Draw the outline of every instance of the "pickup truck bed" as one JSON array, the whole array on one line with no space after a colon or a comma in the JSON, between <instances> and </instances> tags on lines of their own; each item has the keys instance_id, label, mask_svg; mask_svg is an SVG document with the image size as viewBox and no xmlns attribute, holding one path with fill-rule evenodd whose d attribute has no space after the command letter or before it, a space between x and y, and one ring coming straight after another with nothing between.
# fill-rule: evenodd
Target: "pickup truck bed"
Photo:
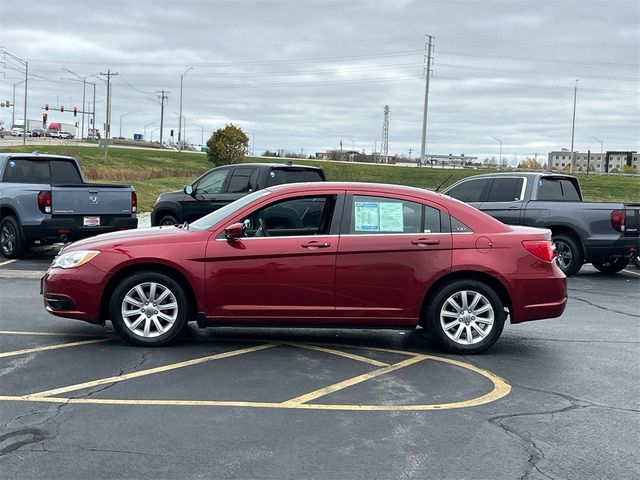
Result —
<instances>
[{"instance_id":1,"label":"pickup truck bed","mask_svg":"<svg viewBox=\"0 0 640 480\"><path fill-rule=\"evenodd\" d=\"M585 262L590 262L598 269L606 273L614 273L621 270L627 265L632 254L640 249L640 204L628 204L608 202L587 202L583 201L578 179L571 175L515 172L483 175L468 177L445 189L443 193L463 201L507 224L531 226L550 229L556 246L559 266L567 276L577 273Z\"/></svg>"},{"instance_id":2,"label":"pickup truck bed","mask_svg":"<svg viewBox=\"0 0 640 480\"><path fill-rule=\"evenodd\" d=\"M22 256L31 245L60 241L64 242L113 231L137 227L137 200L135 192L130 185L98 184L86 183L76 160L70 157L33 154L0 154L0 254L13 259Z\"/></svg>"}]
</instances>

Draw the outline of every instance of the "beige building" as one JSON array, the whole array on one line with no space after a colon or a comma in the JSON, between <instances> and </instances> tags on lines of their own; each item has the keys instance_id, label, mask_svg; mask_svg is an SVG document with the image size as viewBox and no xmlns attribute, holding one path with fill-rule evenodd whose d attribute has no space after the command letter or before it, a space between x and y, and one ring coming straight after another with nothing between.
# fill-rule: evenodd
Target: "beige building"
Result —
<instances>
[{"instance_id":1,"label":"beige building","mask_svg":"<svg viewBox=\"0 0 640 480\"><path fill-rule=\"evenodd\" d=\"M590 157L587 152L573 152L575 164L574 171L579 172L586 172L588 167L590 172L601 173L619 173L625 166L633 168L633 173L640 173L639 160L639 156L638 152L628 151L610 151L603 153L597 153L591 152ZM561 150L549 152L547 167L553 171L570 171L572 162L571 159L571 152L565 148Z\"/></svg>"}]
</instances>

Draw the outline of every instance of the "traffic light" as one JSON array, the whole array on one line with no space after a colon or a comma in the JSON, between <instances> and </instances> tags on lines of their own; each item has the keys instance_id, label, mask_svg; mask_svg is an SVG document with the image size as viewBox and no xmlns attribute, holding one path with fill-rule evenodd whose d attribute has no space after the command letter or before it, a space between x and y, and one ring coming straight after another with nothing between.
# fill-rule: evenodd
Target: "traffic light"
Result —
<instances>
[{"instance_id":1,"label":"traffic light","mask_svg":"<svg viewBox=\"0 0 640 480\"><path fill-rule=\"evenodd\" d=\"M73 109L73 113L74 117L77 117L77 107L74 106Z\"/></svg>"},{"instance_id":2,"label":"traffic light","mask_svg":"<svg viewBox=\"0 0 640 480\"><path fill-rule=\"evenodd\" d=\"M64 112L64 107L62 104L60 107L60 112Z\"/></svg>"},{"instance_id":3,"label":"traffic light","mask_svg":"<svg viewBox=\"0 0 640 480\"><path fill-rule=\"evenodd\" d=\"M44 106L45 111L48 111L49 110L49 106L47 102Z\"/></svg>"},{"instance_id":4,"label":"traffic light","mask_svg":"<svg viewBox=\"0 0 640 480\"><path fill-rule=\"evenodd\" d=\"M48 118L48 114L47 113L43 113L43 114L42 118L43 128L47 125L46 124Z\"/></svg>"},{"instance_id":5,"label":"traffic light","mask_svg":"<svg viewBox=\"0 0 640 480\"><path fill-rule=\"evenodd\" d=\"M174 135L174 131L172 128L170 131L170 136L173 137Z\"/></svg>"}]
</instances>

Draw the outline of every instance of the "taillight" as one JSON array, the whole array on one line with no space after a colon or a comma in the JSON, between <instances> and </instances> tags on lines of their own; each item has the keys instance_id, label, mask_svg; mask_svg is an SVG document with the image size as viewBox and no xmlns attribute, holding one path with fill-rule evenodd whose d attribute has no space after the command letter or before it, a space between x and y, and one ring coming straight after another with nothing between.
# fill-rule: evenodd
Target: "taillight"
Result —
<instances>
[{"instance_id":1,"label":"taillight","mask_svg":"<svg viewBox=\"0 0 640 480\"><path fill-rule=\"evenodd\" d=\"M51 191L40 191L37 197L38 207L42 213L51 213L52 199Z\"/></svg>"},{"instance_id":2,"label":"taillight","mask_svg":"<svg viewBox=\"0 0 640 480\"><path fill-rule=\"evenodd\" d=\"M548 262L552 262L556 255L555 250L554 244L550 241L526 241L526 240L522 242L523 247L536 257L544 261Z\"/></svg>"},{"instance_id":3,"label":"taillight","mask_svg":"<svg viewBox=\"0 0 640 480\"><path fill-rule=\"evenodd\" d=\"M611 212L611 224L614 230L621 232L625 232L625 225L626 217L624 209L616 209Z\"/></svg>"},{"instance_id":4,"label":"taillight","mask_svg":"<svg viewBox=\"0 0 640 480\"><path fill-rule=\"evenodd\" d=\"M136 213L137 211L137 195L135 191L132 191L131 194L131 209L132 213Z\"/></svg>"}]
</instances>

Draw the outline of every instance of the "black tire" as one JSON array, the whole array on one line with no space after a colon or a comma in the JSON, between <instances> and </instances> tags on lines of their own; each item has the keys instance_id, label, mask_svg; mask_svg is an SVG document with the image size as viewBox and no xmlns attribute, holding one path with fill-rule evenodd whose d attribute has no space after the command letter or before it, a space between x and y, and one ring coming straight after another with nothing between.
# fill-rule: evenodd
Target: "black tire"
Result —
<instances>
[{"instance_id":1,"label":"black tire","mask_svg":"<svg viewBox=\"0 0 640 480\"><path fill-rule=\"evenodd\" d=\"M165 345L172 341L186 326L188 318L188 301L183 289L174 279L164 274L156 272L139 272L125 278L115 289L109 302L110 318L115 329L123 338L134 345L152 347ZM155 299L160 298L165 291L169 292L164 299L156 305L151 299L152 295L151 288L155 283ZM173 322L168 322L161 315L173 318ZM131 302L140 300L140 309ZM140 289L145 296L143 300L136 287ZM131 315L123 315L123 310L131 313ZM175 303L175 309L169 306ZM124 300L128 297L129 301Z\"/></svg>"},{"instance_id":2,"label":"black tire","mask_svg":"<svg viewBox=\"0 0 640 480\"><path fill-rule=\"evenodd\" d=\"M582 249L579 243L572 235L563 233L553 235L553 241L555 245L557 254L556 261L558 266L567 277L574 275L580 270L583 264L583 256Z\"/></svg>"},{"instance_id":3,"label":"black tire","mask_svg":"<svg viewBox=\"0 0 640 480\"><path fill-rule=\"evenodd\" d=\"M611 258L605 261L593 261L592 264L596 269L603 273L608 274L614 274L619 272L625 268L630 262L630 258L620 257L614 257L616 258Z\"/></svg>"},{"instance_id":4,"label":"black tire","mask_svg":"<svg viewBox=\"0 0 640 480\"><path fill-rule=\"evenodd\" d=\"M26 253L27 248L23 233L19 223L14 216L6 216L0 223L0 254L5 257L11 259L17 259L22 257Z\"/></svg>"},{"instance_id":5,"label":"black tire","mask_svg":"<svg viewBox=\"0 0 640 480\"><path fill-rule=\"evenodd\" d=\"M486 350L492 346L501 335L506 317L504 306L500 298L493 289L481 281L469 279L470 280L456 280L442 286L431 299L426 310L426 316L425 323L429 332L445 349L458 354L475 354ZM460 307L464 306L463 292L466 292L467 304L467 311L456 309L450 301L454 302Z\"/></svg>"},{"instance_id":6,"label":"black tire","mask_svg":"<svg viewBox=\"0 0 640 480\"><path fill-rule=\"evenodd\" d=\"M166 214L161 217L161 218L158 223L159 226L172 226L178 224L178 220L177 219L174 215L170 214Z\"/></svg>"}]
</instances>

